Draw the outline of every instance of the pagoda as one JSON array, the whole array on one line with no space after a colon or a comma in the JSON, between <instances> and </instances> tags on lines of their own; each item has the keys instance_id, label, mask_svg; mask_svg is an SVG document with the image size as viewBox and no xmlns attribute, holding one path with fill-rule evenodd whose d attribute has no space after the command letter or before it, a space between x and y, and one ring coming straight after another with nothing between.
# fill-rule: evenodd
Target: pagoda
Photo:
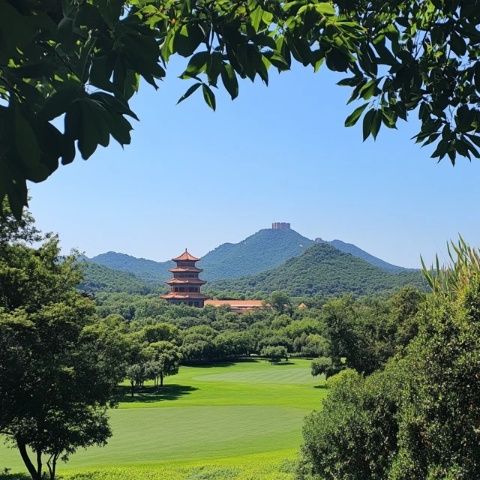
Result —
<instances>
[{"instance_id":1,"label":"pagoda","mask_svg":"<svg viewBox=\"0 0 480 480\"><path fill-rule=\"evenodd\" d=\"M200 279L198 274L203 271L194 264L201 259L192 256L186 248L184 253L177 257L172 259L176 263L176 267L168 270L173 273L173 278L166 282L170 287L170 293L161 296L172 304L186 304L190 306L200 307L204 307L204 302L207 297L200 292L200 287L207 282Z\"/></svg>"}]
</instances>

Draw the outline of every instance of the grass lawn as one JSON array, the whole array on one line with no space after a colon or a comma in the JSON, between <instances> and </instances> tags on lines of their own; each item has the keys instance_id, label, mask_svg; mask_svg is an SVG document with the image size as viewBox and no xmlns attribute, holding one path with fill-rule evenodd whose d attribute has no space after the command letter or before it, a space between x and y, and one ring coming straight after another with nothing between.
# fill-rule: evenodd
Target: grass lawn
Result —
<instances>
[{"instance_id":1,"label":"grass lawn","mask_svg":"<svg viewBox=\"0 0 480 480\"><path fill-rule=\"evenodd\" d=\"M69 463L60 467L60 473L68 477L83 479L107 480L120 478L181 480L266 479L292 479L291 467L287 460L294 458L301 441L301 429L304 416L311 410L318 408L326 392L319 381L310 377L310 361L296 359L286 364L273 365L265 361L251 361L210 366L182 367L178 376L168 377L160 394L146 393L130 399L126 391L118 408L111 411L111 421L113 436L106 447L83 450L74 455ZM19 472L24 470L17 451L0 446L0 471L7 467Z\"/></svg>"}]
</instances>

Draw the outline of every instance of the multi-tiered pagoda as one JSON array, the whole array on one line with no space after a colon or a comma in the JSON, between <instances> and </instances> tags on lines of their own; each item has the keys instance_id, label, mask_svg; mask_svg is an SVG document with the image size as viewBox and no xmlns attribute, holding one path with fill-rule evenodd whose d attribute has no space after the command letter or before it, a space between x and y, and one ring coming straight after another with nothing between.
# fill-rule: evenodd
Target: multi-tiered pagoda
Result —
<instances>
[{"instance_id":1,"label":"multi-tiered pagoda","mask_svg":"<svg viewBox=\"0 0 480 480\"><path fill-rule=\"evenodd\" d=\"M204 307L204 302L207 297L200 292L201 286L207 282L200 279L198 274L203 271L195 265L200 259L193 256L185 249L184 253L177 257L172 259L176 263L176 267L169 270L173 273L173 278L166 282L170 287L170 292L162 297L172 304L186 304L191 306L200 307Z\"/></svg>"}]
</instances>

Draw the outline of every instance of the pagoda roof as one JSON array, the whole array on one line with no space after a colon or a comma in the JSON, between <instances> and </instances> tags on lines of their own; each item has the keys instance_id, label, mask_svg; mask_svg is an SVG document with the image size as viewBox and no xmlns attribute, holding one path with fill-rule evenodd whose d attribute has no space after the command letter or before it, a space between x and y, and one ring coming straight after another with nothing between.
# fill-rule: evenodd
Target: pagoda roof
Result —
<instances>
[{"instance_id":1,"label":"pagoda roof","mask_svg":"<svg viewBox=\"0 0 480 480\"><path fill-rule=\"evenodd\" d=\"M181 299L204 299L208 298L207 296L200 293L190 292L169 292L168 294L162 295L161 294L161 298L168 299L172 298Z\"/></svg>"},{"instance_id":2,"label":"pagoda roof","mask_svg":"<svg viewBox=\"0 0 480 480\"><path fill-rule=\"evenodd\" d=\"M195 257L189 253L187 249L185 249L185 253L184 251L180 256L177 257L172 259L174 261L196 261L200 260L199 258Z\"/></svg>"},{"instance_id":3,"label":"pagoda roof","mask_svg":"<svg viewBox=\"0 0 480 480\"><path fill-rule=\"evenodd\" d=\"M206 283L208 283L207 282L198 278L173 278L168 281L164 283L171 284L193 284L202 285Z\"/></svg>"},{"instance_id":4,"label":"pagoda roof","mask_svg":"<svg viewBox=\"0 0 480 480\"><path fill-rule=\"evenodd\" d=\"M168 270L171 272L174 273L180 272L178 273L185 272L199 273L203 271L202 269L192 266L188 267L174 267Z\"/></svg>"}]
</instances>

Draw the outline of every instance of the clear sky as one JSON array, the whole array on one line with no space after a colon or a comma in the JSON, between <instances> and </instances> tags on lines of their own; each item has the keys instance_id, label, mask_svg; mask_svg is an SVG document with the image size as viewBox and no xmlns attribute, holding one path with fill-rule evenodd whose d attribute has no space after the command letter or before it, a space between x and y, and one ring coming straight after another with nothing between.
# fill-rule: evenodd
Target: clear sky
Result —
<instances>
[{"instance_id":1,"label":"clear sky","mask_svg":"<svg viewBox=\"0 0 480 480\"><path fill-rule=\"evenodd\" d=\"M88 162L78 159L71 165L62 167L46 182L31 186L31 209L42 230L59 232L65 251L76 247L90 256L111 250L162 261L177 254L186 247L199 257L224 242L238 242L274 221L289 221L295 230L309 238L338 239L352 243L390 262L405 266L418 266L420 254L430 262L436 252L444 256L446 242L461 233L472 245L480 244L480 227L478 219L480 162L460 159L454 169L446 159L439 164L429 157L431 150L417 146L409 139L417 131L415 119L396 130L382 129L376 142L362 142L361 125L346 129L343 120L354 108L345 104L351 90L334 85L341 77L322 69L316 74L302 66L281 75L273 73L269 87L244 80L240 85L240 96L233 102L221 91L217 96L217 112L213 112L204 104L200 91L177 107L176 102L190 84L178 79L179 63L169 66L168 76L157 91L145 85L132 103L141 121L135 123L132 144L123 150L114 141L108 149L100 148Z\"/></svg>"}]
</instances>

